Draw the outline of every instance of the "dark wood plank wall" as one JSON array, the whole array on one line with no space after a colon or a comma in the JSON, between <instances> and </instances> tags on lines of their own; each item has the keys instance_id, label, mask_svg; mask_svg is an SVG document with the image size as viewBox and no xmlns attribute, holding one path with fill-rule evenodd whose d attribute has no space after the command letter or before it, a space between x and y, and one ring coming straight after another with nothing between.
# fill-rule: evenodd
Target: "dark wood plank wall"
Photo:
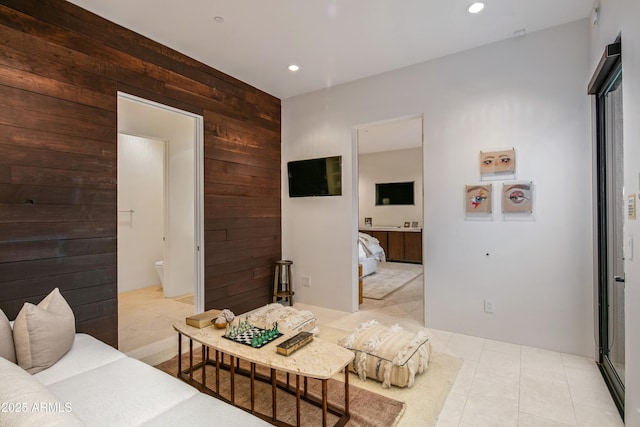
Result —
<instances>
[{"instance_id":1,"label":"dark wood plank wall","mask_svg":"<svg viewBox=\"0 0 640 427\"><path fill-rule=\"evenodd\" d=\"M89 333L117 347L117 179L117 91L125 92L204 116L205 191L205 308L230 308L238 313L263 305L270 300L273 264L281 256L280 165L280 100L170 49L61 0L2 0L0 6L0 307L13 319L25 301L37 303L54 287L59 287L75 312L78 331Z\"/></svg>"}]
</instances>

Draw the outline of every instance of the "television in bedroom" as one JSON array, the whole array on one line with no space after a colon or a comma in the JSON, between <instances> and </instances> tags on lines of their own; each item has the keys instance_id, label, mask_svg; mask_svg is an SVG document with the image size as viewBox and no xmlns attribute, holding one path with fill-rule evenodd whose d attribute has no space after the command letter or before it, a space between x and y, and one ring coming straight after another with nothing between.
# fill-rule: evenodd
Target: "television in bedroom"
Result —
<instances>
[{"instance_id":1,"label":"television in bedroom","mask_svg":"<svg viewBox=\"0 0 640 427\"><path fill-rule=\"evenodd\" d=\"M376 195L375 204L378 206L393 205L415 205L414 196L414 182L393 182L391 183L376 183Z\"/></svg>"},{"instance_id":2,"label":"television in bedroom","mask_svg":"<svg viewBox=\"0 0 640 427\"><path fill-rule=\"evenodd\" d=\"M294 161L289 161L287 167L288 171L289 193L289 197L342 196L341 176L342 156L329 157Z\"/></svg>"}]
</instances>

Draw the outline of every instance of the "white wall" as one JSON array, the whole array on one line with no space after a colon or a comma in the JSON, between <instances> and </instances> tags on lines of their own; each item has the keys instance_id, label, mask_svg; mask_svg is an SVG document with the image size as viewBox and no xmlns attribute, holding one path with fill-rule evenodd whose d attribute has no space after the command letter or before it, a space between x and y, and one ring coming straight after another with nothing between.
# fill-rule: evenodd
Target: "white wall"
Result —
<instances>
[{"instance_id":1,"label":"white wall","mask_svg":"<svg viewBox=\"0 0 640 427\"><path fill-rule=\"evenodd\" d=\"M164 161L165 141L137 137L129 135L119 134L118 141L118 293L160 284L160 282L153 263L164 258L164 214ZM133 213L122 212L132 210Z\"/></svg>"},{"instance_id":2,"label":"white wall","mask_svg":"<svg viewBox=\"0 0 640 427\"><path fill-rule=\"evenodd\" d=\"M358 163L359 227L364 227L364 217L371 217L374 226L403 226L406 221L412 222L417 220L422 227L423 215L422 190L422 148L415 148L372 153L360 154ZM399 205L375 206L375 183L408 182L414 180L415 205Z\"/></svg>"},{"instance_id":3,"label":"white wall","mask_svg":"<svg viewBox=\"0 0 640 427\"><path fill-rule=\"evenodd\" d=\"M623 94L624 126L623 136L624 140L624 149L625 195L639 193L640 156L640 114L640 45L640 4L637 0L601 0L601 13L599 25L591 27L591 46L590 69L593 73L606 45L614 42L618 34L622 33ZM626 339L625 358L625 425L629 427L640 427L640 362L640 318L640 253L640 222L636 220L625 222L625 237L633 236L634 242L634 255L632 260L626 259L625 264L626 283L625 288Z\"/></svg>"},{"instance_id":4,"label":"white wall","mask_svg":"<svg viewBox=\"0 0 640 427\"><path fill-rule=\"evenodd\" d=\"M585 89L589 79L589 28L586 19L322 91L282 100L282 164L291 159L342 154L345 173L343 197L318 200L291 200L283 193L283 255L294 259L297 275L311 275L312 287L295 289L299 301L340 309L357 310L355 287L355 229L353 183L349 181L354 163L353 126L400 117L424 114L424 157L425 239L426 322L429 327L590 356L593 352L592 247L590 105ZM479 181L478 151L516 147L519 179L534 180L537 192L535 221L502 221L497 213L492 222L463 220L463 185ZM495 300L495 314L483 313L483 298Z\"/></svg>"},{"instance_id":5,"label":"white wall","mask_svg":"<svg viewBox=\"0 0 640 427\"><path fill-rule=\"evenodd\" d=\"M195 136L195 119L186 116L152 107L126 99L118 98L118 126L120 132L167 140L169 148L169 159L167 171L168 179L168 229L167 244L168 254L165 259L164 270L165 278L164 293L167 298L194 292L195 282L195 224L194 220L195 198L194 142Z\"/></svg>"}]
</instances>

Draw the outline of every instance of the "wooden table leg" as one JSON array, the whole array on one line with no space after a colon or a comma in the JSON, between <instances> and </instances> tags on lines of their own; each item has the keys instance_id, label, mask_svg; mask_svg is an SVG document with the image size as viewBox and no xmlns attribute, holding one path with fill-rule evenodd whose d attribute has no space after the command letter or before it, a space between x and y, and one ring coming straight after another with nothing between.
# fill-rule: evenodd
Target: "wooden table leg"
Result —
<instances>
[{"instance_id":1,"label":"wooden table leg","mask_svg":"<svg viewBox=\"0 0 640 427\"><path fill-rule=\"evenodd\" d=\"M323 427L327 427L327 379L322 379L322 407L323 417L322 415L323 423Z\"/></svg>"},{"instance_id":2,"label":"wooden table leg","mask_svg":"<svg viewBox=\"0 0 640 427\"><path fill-rule=\"evenodd\" d=\"M271 372L272 395L272 417L273 421L276 421L277 417L276 391L277 389L276 377L276 373L275 369L271 368L270 372Z\"/></svg>"},{"instance_id":3,"label":"wooden table leg","mask_svg":"<svg viewBox=\"0 0 640 427\"><path fill-rule=\"evenodd\" d=\"M306 377L304 377L304 391L303 395L305 399L307 398L308 386L308 378Z\"/></svg>"},{"instance_id":4,"label":"wooden table leg","mask_svg":"<svg viewBox=\"0 0 640 427\"><path fill-rule=\"evenodd\" d=\"M345 415L349 415L350 414L349 403L350 400L349 395L349 366L348 363L345 369Z\"/></svg>"},{"instance_id":5,"label":"wooden table leg","mask_svg":"<svg viewBox=\"0 0 640 427\"><path fill-rule=\"evenodd\" d=\"M190 363L189 368L189 375L190 381L193 381L193 341L194 340L190 339L189 344L189 359Z\"/></svg>"},{"instance_id":6,"label":"wooden table leg","mask_svg":"<svg viewBox=\"0 0 640 427\"><path fill-rule=\"evenodd\" d=\"M256 364L253 362L251 362L250 367L250 393L251 407L251 411L253 414L255 407L255 370Z\"/></svg>"},{"instance_id":7,"label":"wooden table leg","mask_svg":"<svg viewBox=\"0 0 640 427\"><path fill-rule=\"evenodd\" d=\"M178 378L180 378L182 373L182 360L181 356L182 352L182 334L178 332L178 375L177 373Z\"/></svg>"},{"instance_id":8,"label":"wooden table leg","mask_svg":"<svg viewBox=\"0 0 640 427\"><path fill-rule=\"evenodd\" d=\"M300 427L300 379L300 375L296 375L296 427Z\"/></svg>"},{"instance_id":9,"label":"wooden table leg","mask_svg":"<svg viewBox=\"0 0 640 427\"><path fill-rule=\"evenodd\" d=\"M202 345L202 387L205 388L206 386L206 370L205 372L206 364L206 357L205 352L206 354L205 347L206 349L205 345Z\"/></svg>"},{"instance_id":10,"label":"wooden table leg","mask_svg":"<svg viewBox=\"0 0 640 427\"><path fill-rule=\"evenodd\" d=\"M216 390L216 394L219 395L220 391L219 381L220 377L220 365L219 354L219 350L215 350L215 358L216 372L215 376Z\"/></svg>"},{"instance_id":11,"label":"wooden table leg","mask_svg":"<svg viewBox=\"0 0 640 427\"><path fill-rule=\"evenodd\" d=\"M230 356L230 366L229 364L230 370L230 398L231 404L235 404L235 371L234 356Z\"/></svg>"}]
</instances>

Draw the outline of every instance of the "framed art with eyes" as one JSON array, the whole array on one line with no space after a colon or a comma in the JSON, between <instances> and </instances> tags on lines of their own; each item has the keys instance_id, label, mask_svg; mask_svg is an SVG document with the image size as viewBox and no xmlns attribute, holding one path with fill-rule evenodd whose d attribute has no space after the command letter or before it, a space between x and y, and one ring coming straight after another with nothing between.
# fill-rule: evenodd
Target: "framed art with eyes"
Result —
<instances>
[{"instance_id":1,"label":"framed art with eyes","mask_svg":"<svg viewBox=\"0 0 640 427\"><path fill-rule=\"evenodd\" d=\"M486 184L484 185L465 185L465 212L467 215L482 214L492 214L492 184Z\"/></svg>"},{"instance_id":2,"label":"framed art with eyes","mask_svg":"<svg viewBox=\"0 0 640 427\"><path fill-rule=\"evenodd\" d=\"M516 167L515 149L509 149L511 150L493 151L490 152L480 151L480 174L482 179L489 179L493 177L498 178L505 178L505 175L515 175Z\"/></svg>"},{"instance_id":3,"label":"framed art with eyes","mask_svg":"<svg viewBox=\"0 0 640 427\"><path fill-rule=\"evenodd\" d=\"M529 214L533 213L533 182L512 182L510 183L503 183L502 200L502 210L504 214L515 213L520 213Z\"/></svg>"}]
</instances>

